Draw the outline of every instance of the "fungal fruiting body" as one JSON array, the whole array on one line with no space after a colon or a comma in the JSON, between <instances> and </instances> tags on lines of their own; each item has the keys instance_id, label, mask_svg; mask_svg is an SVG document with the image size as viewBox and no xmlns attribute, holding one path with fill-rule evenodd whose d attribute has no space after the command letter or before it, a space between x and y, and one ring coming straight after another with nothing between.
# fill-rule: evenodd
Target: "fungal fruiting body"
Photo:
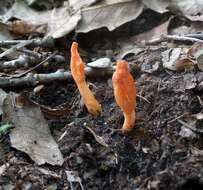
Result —
<instances>
[{"instance_id":1,"label":"fungal fruiting body","mask_svg":"<svg viewBox=\"0 0 203 190\"><path fill-rule=\"evenodd\" d=\"M84 71L85 66L78 52L78 43L74 42L73 41L71 48L71 61L70 65L71 71L72 76L78 88L83 100L86 107L89 113L95 116L101 113L101 106L95 98L93 94L89 88L86 82L85 77L85 69Z\"/></svg>"},{"instance_id":2,"label":"fungal fruiting body","mask_svg":"<svg viewBox=\"0 0 203 190\"><path fill-rule=\"evenodd\" d=\"M114 92L114 96L117 103L123 112L124 116L124 123L122 129L123 134L132 130L134 126L136 117L135 115L136 99L136 89L134 80L132 76L129 71L128 64L126 61L122 60L118 60L116 66L116 70L113 75L112 79Z\"/></svg>"}]
</instances>

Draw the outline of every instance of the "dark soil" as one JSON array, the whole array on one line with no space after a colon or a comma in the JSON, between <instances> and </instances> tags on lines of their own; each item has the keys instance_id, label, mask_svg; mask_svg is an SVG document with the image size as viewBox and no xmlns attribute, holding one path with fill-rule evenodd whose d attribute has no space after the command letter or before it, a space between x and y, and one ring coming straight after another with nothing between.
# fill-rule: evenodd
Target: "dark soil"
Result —
<instances>
[{"instance_id":1,"label":"dark soil","mask_svg":"<svg viewBox=\"0 0 203 190\"><path fill-rule=\"evenodd\" d=\"M202 134L198 132L187 137L183 136L180 132L184 127L178 119L187 122L193 119L192 114L196 114L203 111L203 106L201 100L203 100L203 92L201 88L185 89L189 78L202 78L202 72L195 70L178 73L166 71L162 66L161 59L161 55L162 47L157 47L156 50L149 50L140 55L129 58L130 64L138 68L145 63L159 61L160 65L158 71L151 74L143 73L138 69L134 74L138 93L136 110L137 118L134 131L128 135L124 135L117 129L121 129L123 122L123 114L114 101L111 78L96 79L90 81L92 90L102 106L102 114L96 118L89 115L81 100L78 92L74 83L60 82L45 85L41 93L37 95L33 94L31 88L25 88L31 93L31 98L40 104L54 108L64 103L69 103L70 110L66 117L60 118L47 118L52 134L58 143L64 157L65 163L60 167L55 167L48 165L38 166L25 154L11 147L10 146L9 138L7 134L1 138L1 144L4 156L0 157L0 165L7 163L8 167L4 175L0 177L1 189L9 190L12 189L18 190L23 189L29 190L38 189L54 190L69 189L81 189L80 184L74 181L72 188L66 177L66 171L73 171L77 173L85 190L131 190L154 189L172 190L176 189L181 190L191 189L192 190L203 189L203 153L201 149L203 148ZM98 40L98 44L94 44L87 52L96 53L98 57L105 55L105 51L111 49L114 53L119 47L114 40L110 41L106 40ZM101 137L108 147L102 145L94 136L87 127L92 129L96 135ZM202 120L198 120L195 124L196 129L203 128ZM81 37L81 47L88 47L85 39ZM66 134L59 142L58 140L66 130ZM43 169L50 171L48 175ZM87 60L92 57L86 57Z\"/></svg>"}]
</instances>

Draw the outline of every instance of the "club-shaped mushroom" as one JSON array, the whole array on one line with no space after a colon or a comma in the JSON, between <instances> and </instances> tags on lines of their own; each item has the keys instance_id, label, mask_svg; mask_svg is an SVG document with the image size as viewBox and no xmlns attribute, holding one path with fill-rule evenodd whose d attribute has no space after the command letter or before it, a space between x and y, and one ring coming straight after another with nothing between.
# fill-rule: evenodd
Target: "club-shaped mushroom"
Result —
<instances>
[{"instance_id":1,"label":"club-shaped mushroom","mask_svg":"<svg viewBox=\"0 0 203 190\"><path fill-rule=\"evenodd\" d=\"M78 43L74 42L73 41L71 48L71 61L70 65L71 71L72 76L78 88L83 100L86 107L89 113L95 116L96 116L101 113L101 106L97 100L95 98L93 94L89 88L86 82L85 77L85 71L84 69L85 65L82 60L78 52Z\"/></svg>"},{"instance_id":2,"label":"club-shaped mushroom","mask_svg":"<svg viewBox=\"0 0 203 190\"><path fill-rule=\"evenodd\" d=\"M123 112L124 116L124 123L122 128L122 132L125 133L126 133L132 130L134 126L136 117L135 113L136 103L136 89L134 80L132 76L129 71L128 64L126 61L122 60L118 60L116 64L116 70L113 75L112 79L114 92L114 96L117 103Z\"/></svg>"}]
</instances>

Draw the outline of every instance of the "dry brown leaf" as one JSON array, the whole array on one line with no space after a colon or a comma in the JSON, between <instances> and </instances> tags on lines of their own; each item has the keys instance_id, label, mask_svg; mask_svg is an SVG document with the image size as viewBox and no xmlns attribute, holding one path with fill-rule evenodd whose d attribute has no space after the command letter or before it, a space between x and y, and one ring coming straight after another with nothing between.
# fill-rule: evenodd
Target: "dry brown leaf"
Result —
<instances>
[{"instance_id":1,"label":"dry brown leaf","mask_svg":"<svg viewBox=\"0 0 203 190\"><path fill-rule=\"evenodd\" d=\"M112 0L104 0L102 2L90 7L82 9L82 18L77 28L76 27L76 32L80 33L86 33L95 29L98 29L103 27L107 27L109 31L111 31L115 29L125 23L131 21L135 19L142 13L143 9L143 5L140 1L136 0L116 0L118 1Z\"/></svg>"},{"instance_id":2,"label":"dry brown leaf","mask_svg":"<svg viewBox=\"0 0 203 190\"><path fill-rule=\"evenodd\" d=\"M171 17L169 20L165 22L160 25L159 25L148 31L137 35L131 38L132 41L134 41L139 44L145 44L146 42L155 40L160 38L161 35L167 35L168 33L168 27L171 20Z\"/></svg>"},{"instance_id":3,"label":"dry brown leaf","mask_svg":"<svg viewBox=\"0 0 203 190\"><path fill-rule=\"evenodd\" d=\"M201 0L171 0L171 5L170 5L172 10L176 13L181 12L184 16L193 21L203 21L203 1Z\"/></svg>"},{"instance_id":4,"label":"dry brown leaf","mask_svg":"<svg viewBox=\"0 0 203 190\"><path fill-rule=\"evenodd\" d=\"M148 8L160 13L164 13L168 11L167 8L169 6L170 2L170 0L142 0L142 1L147 7Z\"/></svg>"},{"instance_id":5,"label":"dry brown leaf","mask_svg":"<svg viewBox=\"0 0 203 190\"><path fill-rule=\"evenodd\" d=\"M54 165L63 165L63 158L58 146L52 136L47 123L43 116L39 107L31 104L25 100L23 103L23 97L19 98L16 103L16 94L10 92L4 101L3 108L3 121L8 122L13 124L15 128L11 130L10 134L10 139L12 147L13 147L28 154L32 160L33 160L39 165L47 163Z\"/></svg>"},{"instance_id":6,"label":"dry brown leaf","mask_svg":"<svg viewBox=\"0 0 203 190\"><path fill-rule=\"evenodd\" d=\"M32 33L41 34L45 34L46 32L46 30L47 26L45 25L38 25L30 24L24 21L20 20L17 20L9 23L10 27L10 30L15 34L21 35L34 34Z\"/></svg>"}]
</instances>

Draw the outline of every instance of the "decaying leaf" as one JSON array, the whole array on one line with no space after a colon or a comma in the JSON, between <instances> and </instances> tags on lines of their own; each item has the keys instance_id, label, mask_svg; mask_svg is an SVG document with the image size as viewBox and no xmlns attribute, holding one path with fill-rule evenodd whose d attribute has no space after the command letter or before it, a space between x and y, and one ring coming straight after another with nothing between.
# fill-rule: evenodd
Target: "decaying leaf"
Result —
<instances>
[{"instance_id":1,"label":"decaying leaf","mask_svg":"<svg viewBox=\"0 0 203 190\"><path fill-rule=\"evenodd\" d=\"M144 42L152 41L160 38L160 35L167 35L168 33L168 27L171 20L171 17L170 19L160 25L155 27L152 29L148 31L135 36L132 38L133 40L134 41L139 44L139 43L144 44L146 43Z\"/></svg>"},{"instance_id":2,"label":"decaying leaf","mask_svg":"<svg viewBox=\"0 0 203 190\"><path fill-rule=\"evenodd\" d=\"M164 13L168 11L167 8L169 6L170 2L170 0L142 0L142 1L147 7L148 8L160 13Z\"/></svg>"},{"instance_id":3,"label":"decaying leaf","mask_svg":"<svg viewBox=\"0 0 203 190\"><path fill-rule=\"evenodd\" d=\"M172 48L167 50L163 52L162 53L162 57L163 67L171 70L176 71L176 67L175 65L177 60L180 58L181 54L181 48Z\"/></svg>"},{"instance_id":4,"label":"decaying leaf","mask_svg":"<svg viewBox=\"0 0 203 190\"><path fill-rule=\"evenodd\" d=\"M66 172L67 180L70 184L72 190L73 188L73 182L75 182L79 183L81 190L84 190L83 186L81 182L81 178L79 177L77 172L75 171L64 171Z\"/></svg>"},{"instance_id":5,"label":"decaying leaf","mask_svg":"<svg viewBox=\"0 0 203 190\"><path fill-rule=\"evenodd\" d=\"M199 50L203 49L203 44L198 42L195 43L189 48L187 52L187 56L195 59L196 58L198 57L199 51Z\"/></svg>"},{"instance_id":6,"label":"decaying leaf","mask_svg":"<svg viewBox=\"0 0 203 190\"><path fill-rule=\"evenodd\" d=\"M144 47L140 47L136 45L133 42L132 44L133 39L129 40L131 41L128 40L124 42L120 43L119 44L120 48L121 47L119 50L119 51L116 56L116 59L125 59L127 57L131 56L135 56L140 53L146 50L145 49Z\"/></svg>"},{"instance_id":7,"label":"decaying leaf","mask_svg":"<svg viewBox=\"0 0 203 190\"><path fill-rule=\"evenodd\" d=\"M193 69L195 64L194 61L186 57L184 57L180 58L180 59L176 61L175 65L176 71L193 70L191 69Z\"/></svg>"},{"instance_id":8,"label":"decaying leaf","mask_svg":"<svg viewBox=\"0 0 203 190\"><path fill-rule=\"evenodd\" d=\"M194 43L190 49L189 49L187 53L188 55L189 56L195 59L196 59L197 65L200 70L203 71L203 44L201 43L195 43L195 45Z\"/></svg>"},{"instance_id":9,"label":"decaying leaf","mask_svg":"<svg viewBox=\"0 0 203 190\"><path fill-rule=\"evenodd\" d=\"M203 1L201 0L171 0L172 3L171 6L174 11L177 12L177 10L179 11L186 17L193 21L203 21Z\"/></svg>"},{"instance_id":10,"label":"decaying leaf","mask_svg":"<svg viewBox=\"0 0 203 190\"><path fill-rule=\"evenodd\" d=\"M188 73L184 75L184 77L185 89L188 90L194 89L197 85L197 80L195 76L193 75L195 74L193 74Z\"/></svg>"},{"instance_id":11,"label":"decaying leaf","mask_svg":"<svg viewBox=\"0 0 203 190\"><path fill-rule=\"evenodd\" d=\"M102 2L90 7L82 9L82 18L77 28L76 27L76 32L80 33L86 33L92 30L104 27L106 27L111 31L115 29L125 23L131 21L135 19L142 13L143 9L143 5L140 1L136 0L106 0L102 1Z\"/></svg>"},{"instance_id":12,"label":"decaying leaf","mask_svg":"<svg viewBox=\"0 0 203 190\"><path fill-rule=\"evenodd\" d=\"M96 141L100 144L105 147L109 147L109 145L105 143L104 139L101 137L97 135L96 134L90 127L86 126L85 126L94 137Z\"/></svg>"},{"instance_id":13,"label":"decaying leaf","mask_svg":"<svg viewBox=\"0 0 203 190\"><path fill-rule=\"evenodd\" d=\"M2 16L1 15L1 20L2 18L3 22L6 22L13 18L17 18L17 19L25 21L30 24L35 24L37 25L42 24L46 24L50 18L51 12L52 11L37 11L29 7L24 1L20 0L16 0L12 7L8 11L7 13Z\"/></svg>"},{"instance_id":14,"label":"decaying leaf","mask_svg":"<svg viewBox=\"0 0 203 190\"><path fill-rule=\"evenodd\" d=\"M99 1L100 0L81 0L83 1L79 0L69 0L69 3L70 7L73 11L74 12L80 10L82 8L84 8L88 7L93 4Z\"/></svg>"},{"instance_id":15,"label":"decaying leaf","mask_svg":"<svg viewBox=\"0 0 203 190\"><path fill-rule=\"evenodd\" d=\"M79 11L72 15L70 14L69 7L67 3L65 3L63 7L59 8L53 10L50 18L48 21L49 30L47 36L51 36L54 38L58 38L62 37L67 34L74 30L78 23L81 18L81 14L80 11Z\"/></svg>"},{"instance_id":16,"label":"decaying leaf","mask_svg":"<svg viewBox=\"0 0 203 190\"><path fill-rule=\"evenodd\" d=\"M108 69L112 67L112 64L110 59L108 58L101 58L99 59L98 59L92 62L90 62L86 64L89 68L90 67L97 69Z\"/></svg>"},{"instance_id":17,"label":"decaying leaf","mask_svg":"<svg viewBox=\"0 0 203 190\"><path fill-rule=\"evenodd\" d=\"M10 40L14 38L14 36L10 33L9 28L9 26L8 25L1 22L0 23L0 41L6 40Z\"/></svg>"},{"instance_id":18,"label":"decaying leaf","mask_svg":"<svg viewBox=\"0 0 203 190\"><path fill-rule=\"evenodd\" d=\"M25 0L28 5L31 6L35 6L42 7L47 9L51 9L49 8L53 7L54 3L54 0Z\"/></svg>"},{"instance_id":19,"label":"decaying leaf","mask_svg":"<svg viewBox=\"0 0 203 190\"><path fill-rule=\"evenodd\" d=\"M17 20L9 23L10 27L10 31L13 31L11 32L19 35L33 34L34 33L41 34L45 34L46 32L46 27L48 26L44 25L38 25L30 24L24 21L20 20Z\"/></svg>"},{"instance_id":20,"label":"decaying leaf","mask_svg":"<svg viewBox=\"0 0 203 190\"><path fill-rule=\"evenodd\" d=\"M7 95L7 93L1 89L0 90L0 117L3 113L3 110L2 109L3 103Z\"/></svg>"},{"instance_id":21,"label":"decaying leaf","mask_svg":"<svg viewBox=\"0 0 203 190\"><path fill-rule=\"evenodd\" d=\"M5 22L9 21L12 18L16 18L25 22L29 24L36 25L44 25L48 24L48 30L47 35L49 35L55 38L58 38L63 36L67 34L73 30L76 26L81 17L80 13L79 11L74 14L71 15L68 4L66 2L62 7L52 10L42 11L38 11L29 7L28 6L24 1L20 0L16 0L12 7L6 14L2 16L2 20Z\"/></svg>"},{"instance_id":22,"label":"decaying leaf","mask_svg":"<svg viewBox=\"0 0 203 190\"><path fill-rule=\"evenodd\" d=\"M157 61L152 63L150 62L146 62L142 63L141 67L141 71L144 72L148 73L152 73L158 70L159 66L159 62Z\"/></svg>"},{"instance_id":23,"label":"decaying leaf","mask_svg":"<svg viewBox=\"0 0 203 190\"><path fill-rule=\"evenodd\" d=\"M3 121L9 122L16 127L10 131L10 137L11 145L15 148L28 154L32 160L34 160L37 164L42 165L40 164L48 163L54 165L63 165L63 158L58 146L55 141L51 135L48 125L41 112L40 108L36 105L32 105L25 101L20 97L13 93L10 93L4 101L3 110ZM15 100L18 99L18 101Z\"/></svg>"}]
</instances>

